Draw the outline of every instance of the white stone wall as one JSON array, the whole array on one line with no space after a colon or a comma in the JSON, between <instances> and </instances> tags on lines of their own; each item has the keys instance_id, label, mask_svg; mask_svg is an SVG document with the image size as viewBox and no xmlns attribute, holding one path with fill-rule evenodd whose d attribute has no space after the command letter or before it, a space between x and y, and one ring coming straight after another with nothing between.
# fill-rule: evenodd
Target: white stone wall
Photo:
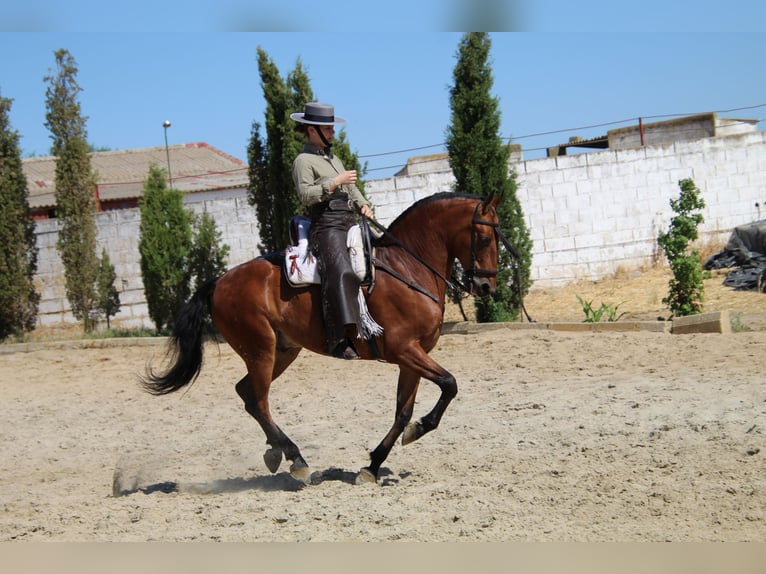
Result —
<instances>
[{"instance_id":1,"label":"white stone wall","mask_svg":"<svg viewBox=\"0 0 766 574\"><path fill-rule=\"evenodd\" d=\"M140 213L138 208L97 213L97 252L99 256L105 247L116 272L116 286L120 294L121 310L111 321L113 325L124 328L153 327L148 311L143 290L138 249ZM223 242L230 246L229 262L230 266L243 262L258 255L259 232L254 209L247 202L245 189L223 191L218 197L201 193L186 197L189 209L197 213L207 210L214 219L223 236ZM37 221L37 238L39 253L36 283L41 294L38 322L41 327L55 327L61 324L76 323L65 295L63 264L55 247L60 223L56 220Z\"/></svg>"},{"instance_id":2,"label":"white stone wall","mask_svg":"<svg viewBox=\"0 0 766 574\"><path fill-rule=\"evenodd\" d=\"M517 171L518 193L533 243L532 277L538 287L563 285L577 279L599 279L614 273L620 267L630 269L650 264L662 257L655 238L665 231L673 214L669 201L680 194L678 181L691 177L700 189L707 206L704 212L705 221L700 229L703 240L725 240L734 227L757 219L766 213L766 131L621 150L610 150L523 161L511 165ZM367 182L366 188L380 220L386 224L414 200L438 191L450 190L455 182L450 172Z\"/></svg>"},{"instance_id":3,"label":"white stone wall","mask_svg":"<svg viewBox=\"0 0 766 574\"><path fill-rule=\"evenodd\" d=\"M655 237L666 228L673 214L668 201L679 196L678 180L693 178L707 204L701 229L704 238L726 239L733 227L760 218L757 202L766 217L766 131L740 135L621 150L612 150L524 161L512 164L518 175L519 195L533 242L532 277L537 287L562 285L577 279L600 279L613 273L620 267L629 269L650 264L660 257ZM138 255L139 210L135 209L98 213L98 254L105 246L117 272L122 308L112 323L128 328L151 325L145 304ZM187 195L187 205L194 211L208 210L223 233L223 241L231 247L230 267L257 256L258 228L254 209L247 202L245 189ZM376 218L386 226L415 201L438 192L453 190L454 179L450 171L367 181L365 189L376 210ZM39 257L38 283L42 295L39 322L43 327L75 322L64 293L62 264L55 248L58 223L52 220L37 222Z\"/></svg>"},{"instance_id":4,"label":"white stone wall","mask_svg":"<svg viewBox=\"0 0 766 574\"><path fill-rule=\"evenodd\" d=\"M529 161L517 165L519 195L534 243L532 276L538 286L562 285L577 279L598 279L615 272L621 266L629 269L649 264L661 256L656 240L659 233L666 230L673 213L668 202L680 194L678 183L683 178L693 178L706 202L705 221L700 228L702 240L725 240L734 227L758 219L760 215L756 203L762 206L766 201L766 132L756 132L743 135L623 150L599 152Z\"/></svg>"}]
</instances>

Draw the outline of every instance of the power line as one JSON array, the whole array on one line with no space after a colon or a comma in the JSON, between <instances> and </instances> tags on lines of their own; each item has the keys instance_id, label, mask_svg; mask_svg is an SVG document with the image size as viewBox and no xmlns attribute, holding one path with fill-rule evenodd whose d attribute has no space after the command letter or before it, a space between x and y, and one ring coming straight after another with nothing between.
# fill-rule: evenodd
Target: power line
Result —
<instances>
[{"instance_id":1,"label":"power line","mask_svg":"<svg viewBox=\"0 0 766 574\"><path fill-rule=\"evenodd\" d=\"M665 114L646 116L638 116L626 119L582 126L548 131L519 136L501 137L509 142L536 137L604 127L638 121L640 119L653 119L673 117L686 117L712 112L693 112L695 113ZM361 159L393 155L426 149L442 147L446 147L446 142L435 144L373 154L367 154L357 156ZM758 105L734 108L722 110L717 110L711 113L728 113L761 108L766 107L766 103ZM404 163L395 165L368 169L367 172L379 171L403 167ZM530 148L525 151L536 151L548 149L546 146L541 148ZM765 120L760 119L758 124Z\"/></svg>"}]
</instances>

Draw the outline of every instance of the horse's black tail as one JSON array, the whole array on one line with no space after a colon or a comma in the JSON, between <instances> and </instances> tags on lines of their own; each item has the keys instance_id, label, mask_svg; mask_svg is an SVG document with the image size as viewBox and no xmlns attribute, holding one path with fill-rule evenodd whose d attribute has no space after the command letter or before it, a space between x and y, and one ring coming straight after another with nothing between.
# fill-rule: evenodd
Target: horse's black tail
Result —
<instances>
[{"instance_id":1,"label":"horse's black tail","mask_svg":"<svg viewBox=\"0 0 766 574\"><path fill-rule=\"evenodd\" d=\"M211 331L210 320L210 300L216 285L217 279L213 279L201 286L189 301L185 303L176 317L169 345L169 355L172 366L163 374L154 373L149 365L146 375L140 381L144 390L154 395L164 395L174 392L191 383L199 376L203 361L203 345L206 335Z\"/></svg>"}]
</instances>

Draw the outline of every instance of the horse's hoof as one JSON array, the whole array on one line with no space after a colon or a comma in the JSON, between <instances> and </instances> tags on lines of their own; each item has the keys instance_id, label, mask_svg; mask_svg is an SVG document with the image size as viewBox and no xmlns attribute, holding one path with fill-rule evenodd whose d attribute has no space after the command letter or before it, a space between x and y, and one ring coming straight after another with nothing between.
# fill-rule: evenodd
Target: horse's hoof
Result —
<instances>
[{"instance_id":1,"label":"horse's hoof","mask_svg":"<svg viewBox=\"0 0 766 574\"><path fill-rule=\"evenodd\" d=\"M293 463L290 467L290 472L293 477L294 478L299 481L308 484L310 480L311 476L310 469L308 465L304 462L302 463Z\"/></svg>"},{"instance_id":2,"label":"horse's hoof","mask_svg":"<svg viewBox=\"0 0 766 574\"><path fill-rule=\"evenodd\" d=\"M413 442L417 440L422 434L421 427L419 423L409 423L405 428L402 434L402 445L404 446Z\"/></svg>"},{"instance_id":3,"label":"horse's hoof","mask_svg":"<svg viewBox=\"0 0 766 574\"><path fill-rule=\"evenodd\" d=\"M357 476L355 480L355 485L360 485L372 483L376 483L377 481L375 474L373 474L369 468L362 468Z\"/></svg>"},{"instance_id":4,"label":"horse's hoof","mask_svg":"<svg viewBox=\"0 0 766 574\"><path fill-rule=\"evenodd\" d=\"M264 462L271 473L276 473L281 463L282 459L282 453L281 449L275 448L271 448L265 451L263 456Z\"/></svg>"}]
</instances>

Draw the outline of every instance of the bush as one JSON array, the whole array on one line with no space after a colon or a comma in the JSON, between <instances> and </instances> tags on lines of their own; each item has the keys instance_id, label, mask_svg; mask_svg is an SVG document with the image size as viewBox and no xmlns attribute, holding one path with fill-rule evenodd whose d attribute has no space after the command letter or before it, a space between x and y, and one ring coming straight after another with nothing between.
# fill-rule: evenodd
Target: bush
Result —
<instances>
[{"instance_id":1,"label":"bush","mask_svg":"<svg viewBox=\"0 0 766 574\"><path fill-rule=\"evenodd\" d=\"M140 202L141 219L139 245L142 278L149 314L159 333L169 330L178 311L190 295L190 281L189 260L192 247L192 233L190 215L183 205L181 192L173 189L168 189L165 180L165 171L153 163L144 186L144 194Z\"/></svg>"},{"instance_id":2,"label":"bush","mask_svg":"<svg viewBox=\"0 0 766 574\"><path fill-rule=\"evenodd\" d=\"M689 244L698 238L698 227L705 219L699 211L705 207L705 201L700 197L701 193L692 179L679 180L681 191L678 199L670 200L671 207L676 214L671 220L668 232L659 234L658 241L668 260L674 277L669 281L669 294L662 302L668 305L674 316L686 316L700 313L703 307L704 291L702 264L699 251L688 249Z\"/></svg>"}]
</instances>

